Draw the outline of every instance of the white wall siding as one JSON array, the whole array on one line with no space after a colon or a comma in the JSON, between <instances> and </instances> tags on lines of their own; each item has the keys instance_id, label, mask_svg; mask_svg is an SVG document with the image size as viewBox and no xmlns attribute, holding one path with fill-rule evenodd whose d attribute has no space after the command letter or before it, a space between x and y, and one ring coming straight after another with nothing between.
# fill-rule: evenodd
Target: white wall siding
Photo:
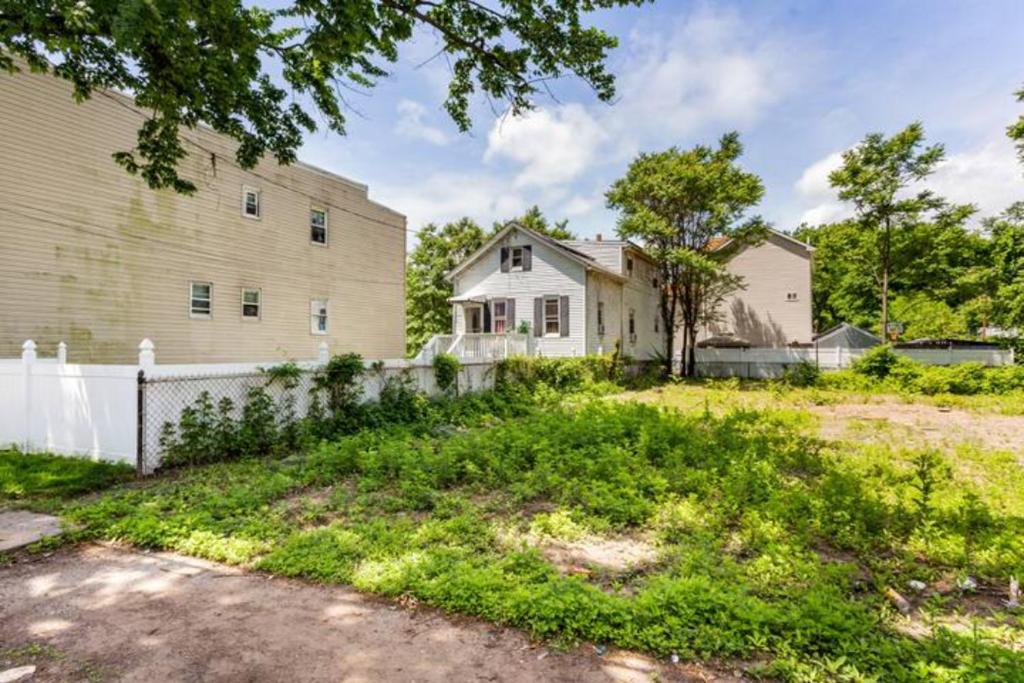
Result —
<instances>
[{"instance_id":1,"label":"white wall siding","mask_svg":"<svg viewBox=\"0 0 1024 683\"><path fill-rule=\"evenodd\" d=\"M634 265L632 276L624 270L623 274L628 280L623 287L624 295L622 315L624 340L624 352L640 360L650 360L657 357L659 353L664 353L664 336L655 330L658 315L659 289L654 286L654 280L657 276L657 269L653 262L634 252ZM636 342L630 342L628 335L628 316L631 309L635 312L636 330ZM656 328L661 329L662 323L658 318Z\"/></svg>"},{"instance_id":2,"label":"white wall siding","mask_svg":"<svg viewBox=\"0 0 1024 683\"><path fill-rule=\"evenodd\" d=\"M589 272L588 276L587 299L587 354L612 353L616 343L622 339L622 307L623 289L620 283L597 272ZM597 302L604 303L604 318L605 334L602 336L598 334Z\"/></svg>"},{"instance_id":3,"label":"white wall siding","mask_svg":"<svg viewBox=\"0 0 1024 683\"><path fill-rule=\"evenodd\" d=\"M501 243L497 244L457 276L454 283L454 296L492 299L499 298L515 299L516 324L525 319L533 328L534 299L548 295L569 296L569 337L533 337L534 349L544 356L570 356L586 354L585 331L587 323L586 300L586 270L582 265L566 257L553 248L517 230L511 230ZM525 272L500 272L500 251L502 246L519 246L532 245L532 270ZM461 332L465 329L461 305L455 305L455 332Z\"/></svg>"}]
</instances>

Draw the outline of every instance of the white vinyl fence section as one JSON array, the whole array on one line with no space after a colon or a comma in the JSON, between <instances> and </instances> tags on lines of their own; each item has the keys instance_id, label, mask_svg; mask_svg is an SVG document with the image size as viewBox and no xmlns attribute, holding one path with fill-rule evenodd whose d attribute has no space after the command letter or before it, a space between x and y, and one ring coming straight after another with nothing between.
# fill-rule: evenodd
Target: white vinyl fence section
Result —
<instances>
[{"instance_id":1,"label":"white vinyl fence section","mask_svg":"<svg viewBox=\"0 0 1024 683\"><path fill-rule=\"evenodd\" d=\"M250 387L265 385L268 378L262 371L281 362L215 364L157 365L152 341L144 340L139 346L139 362L132 365L89 365L66 363L66 346L62 343L55 358L39 358L35 342L25 341L21 359L0 359L0 447L14 446L27 452L40 451L134 464L144 475L159 465L159 438L164 421L176 422L184 408L193 404L205 390L214 404L228 397L240 408ZM405 360L386 360L376 363L368 362L363 381L364 399L376 400L387 378L401 375L408 376L418 390L431 396L439 393L432 366ZM295 415L302 418L308 409L312 372L329 360L327 346L321 345L318 359L295 363L306 372L299 387L292 390ZM493 387L493 362L464 363L458 379L460 393ZM284 389L275 385L270 388L272 397L281 402Z\"/></svg>"},{"instance_id":2,"label":"white vinyl fence section","mask_svg":"<svg viewBox=\"0 0 1024 683\"><path fill-rule=\"evenodd\" d=\"M703 348L695 350L698 374L707 377L733 377L763 379L780 377L788 366L804 362L812 363L823 370L836 370L850 367L867 349L821 348L756 348ZM969 362L976 362L988 366L1012 365L1014 361L1013 351L1000 349L895 349L896 353L921 363L931 365L950 365Z\"/></svg>"}]
</instances>

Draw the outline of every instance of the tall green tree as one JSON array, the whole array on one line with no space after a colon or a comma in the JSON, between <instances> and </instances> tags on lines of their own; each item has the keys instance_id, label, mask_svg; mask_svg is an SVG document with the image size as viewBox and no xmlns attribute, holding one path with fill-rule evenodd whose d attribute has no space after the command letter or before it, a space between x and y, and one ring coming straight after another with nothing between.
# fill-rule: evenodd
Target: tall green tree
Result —
<instances>
[{"instance_id":1,"label":"tall green tree","mask_svg":"<svg viewBox=\"0 0 1024 683\"><path fill-rule=\"evenodd\" d=\"M180 130L204 123L238 141L237 162L250 169L266 154L273 154L281 164L294 161L305 131L315 131L317 117L338 134L345 133L344 90L371 88L398 58L400 45L411 39L418 27L434 31L439 43L438 55L450 60L452 74L444 107L462 131L470 129L470 97L478 91L519 113L530 108L533 96L552 78L572 74L589 84L601 101L613 100L615 83L604 62L617 39L585 23L586 15L598 9L641 4L644 0L503 0L487 3L470 0L293 0L273 10L243 4L240 0L132 0L75 2L66 0L0 0L0 68L17 69L19 57L36 70L49 71L72 82L77 100L85 98L98 87L128 91L153 115L140 127L136 148L118 152L114 158L131 173L139 173L151 187L194 193L196 185L179 175L179 163L187 154Z\"/></svg>"},{"instance_id":2,"label":"tall green tree","mask_svg":"<svg viewBox=\"0 0 1024 683\"><path fill-rule=\"evenodd\" d=\"M739 241L751 238L760 224L757 219L744 220L745 213L760 201L765 190L758 176L742 169L737 162L743 151L737 132L722 135L717 148L701 145L685 151L674 147L663 152L640 154L630 165L625 176L614 183L606 195L608 206L620 210L618 232L622 238L640 240L657 264L662 288L659 307L665 341L667 372L672 372L677 330L682 329L683 347L683 374L694 375L696 338L703 318L711 314L707 305L710 299L722 300L726 290L740 285L724 269L722 252L709 252L706 247L714 236L732 235Z\"/></svg>"},{"instance_id":3,"label":"tall green tree","mask_svg":"<svg viewBox=\"0 0 1024 683\"><path fill-rule=\"evenodd\" d=\"M938 213L936 221L922 222L893 233L890 249L891 271L888 290L892 299L900 298L901 306L890 305L893 319L907 324L906 335L929 336L963 334L964 321L972 320L970 316L959 317L954 311L986 293L985 272L989 251L988 241L976 231L969 228L966 221L970 214L970 207L959 207L959 211L951 209ZM816 248L812 291L815 329L821 331L841 322L846 322L866 328L877 328L880 321L877 268L878 254L876 236L854 219L815 227L803 226L797 229L796 236ZM947 321L941 325L921 325L919 312L927 309L935 312L938 320Z\"/></svg>"},{"instance_id":4,"label":"tall green tree","mask_svg":"<svg viewBox=\"0 0 1024 683\"><path fill-rule=\"evenodd\" d=\"M419 231L417 244L409 256L406 271L406 332L407 354L416 354L433 335L451 331L451 305L448 301L453 292L452 286L445 275L483 245L487 238L485 231L469 217L442 225L429 224Z\"/></svg>"},{"instance_id":5,"label":"tall green tree","mask_svg":"<svg viewBox=\"0 0 1024 683\"><path fill-rule=\"evenodd\" d=\"M1016 202L999 216L983 221L983 226L991 241L991 277L989 281L992 289L991 323L1007 329L1015 329L1024 331L1024 202Z\"/></svg>"},{"instance_id":6,"label":"tall green tree","mask_svg":"<svg viewBox=\"0 0 1024 683\"><path fill-rule=\"evenodd\" d=\"M944 155L943 145L924 146L924 133L922 125L916 122L891 137L878 133L868 134L860 144L844 153L842 166L830 174L829 179L841 199L852 203L856 213L857 223L867 234L866 250L872 255L873 265L872 269L880 293L881 313L880 318L882 335L886 335L889 319L889 294L891 281L896 263L894 245L899 236L923 223L942 220L937 213L948 209L945 201L927 189L919 189L919 184L931 174ZM966 209L958 207L953 210L962 214Z\"/></svg>"}]
</instances>

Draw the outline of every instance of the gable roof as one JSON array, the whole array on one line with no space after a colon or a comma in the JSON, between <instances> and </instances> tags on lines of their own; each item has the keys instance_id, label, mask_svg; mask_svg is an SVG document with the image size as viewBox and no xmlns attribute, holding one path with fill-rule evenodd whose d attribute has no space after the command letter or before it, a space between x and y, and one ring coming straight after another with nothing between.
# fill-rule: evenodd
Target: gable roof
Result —
<instances>
[{"instance_id":1,"label":"gable roof","mask_svg":"<svg viewBox=\"0 0 1024 683\"><path fill-rule=\"evenodd\" d=\"M625 282L627 278L606 268L591 256L574 248L569 244L555 239L514 222L510 222L476 251L447 273L446 278L451 281L460 273L491 250L513 230L517 230L535 240L549 247L588 270L594 271L621 282Z\"/></svg>"},{"instance_id":2,"label":"gable roof","mask_svg":"<svg viewBox=\"0 0 1024 683\"><path fill-rule=\"evenodd\" d=\"M782 239L791 244L805 250L809 255L816 251L814 247L791 236L785 233L772 228L768 228L769 237L774 236ZM730 236L717 236L710 239L707 245L707 250L712 252L721 250L734 241Z\"/></svg>"},{"instance_id":3,"label":"gable roof","mask_svg":"<svg viewBox=\"0 0 1024 683\"><path fill-rule=\"evenodd\" d=\"M842 335L848 332L861 336L866 339L873 340L876 344L881 344L881 339L876 335L868 331L848 323L843 322L813 337L815 342L828 341L830 338Z\"/></svg>"}]
</instances>

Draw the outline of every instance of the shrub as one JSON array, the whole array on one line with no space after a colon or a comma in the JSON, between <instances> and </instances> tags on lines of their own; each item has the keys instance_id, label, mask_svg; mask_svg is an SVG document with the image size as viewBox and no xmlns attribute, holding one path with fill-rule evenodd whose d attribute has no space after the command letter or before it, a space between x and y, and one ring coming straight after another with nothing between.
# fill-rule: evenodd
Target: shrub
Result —
<instances>
[{"instance_id":1,"label":"shrub","mask_svg":"<svg viewBox=\"0 0 1024 683\"><path fill-rule=\"evenodd\" d=\"M853 368L855 372L878 379L886 379L903 359L895 353L890 345L886 344L871 348L853 363Z\"/></svg>"},{"instance_id":2,"label":"shrub","mask_svg":"<svg viewBox=\"0 0 1024 683\"><path fill-rule=\"evenodd\" d=\"M612 354L562 358L530 357L520 356L509 358L498 362L495 368L495 383L497 388L505 388L512 384L518 384L531 391L535 390L542 385L559 392L577 392L594 388L602 383L621 384L623 380L623 364L620 358Z\"/></svg>"},{"instance_id":3,"label":"shrub","mask_svg":"<svg viewBox=\"0 0 1024 683\"><path fill-rule=\"evenodd\" d=\"M805 361L800 362L786 367L782 377L782 382L790 386L806 388L817 385L821 374L820 369L813 363Z\"/></svg>"},{"instance_id":4,"label":"shrub","mask_svg":"<svg viewBox=\"0 0 1024 683\"><path fill-rule=\"evenodd\" d=\"M434 371L436 383L441 392L447 394L453 394L458 392L458 376L461 369L461 363L457 357L452 354L446 353L440 353L434 357L432 364Z\"/></svg>"}]
</instances>

